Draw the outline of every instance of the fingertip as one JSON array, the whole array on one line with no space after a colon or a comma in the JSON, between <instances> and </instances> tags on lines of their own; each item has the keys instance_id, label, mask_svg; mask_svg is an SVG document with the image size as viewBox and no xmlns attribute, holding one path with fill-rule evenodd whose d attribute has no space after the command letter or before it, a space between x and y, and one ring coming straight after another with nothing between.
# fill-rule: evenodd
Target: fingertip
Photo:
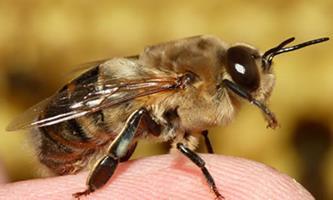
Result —
<instances>
[{"instance_id":1,"label":"fingertip","mask_svg":"<svg viewBox=\"0 0 333 200\"><path fill-rule=\"evenodd\" d=\"M178 159L173 155L164 155L136 160L120 164L111 180L102 188L82 199L107 199L111 198L116 199L214 199L215 197L208 186L199 169L187 159ZM201 155L207 164L207 167L216 181L218 189L227 200L236 199L315 199L304 188L293 179L265 165L244 159L224 156L208 155ZM72 194L78 192L85 190L85 184L88 173L84 172L77 175L72 175L27 181L20 182L12 184L8 184L0 188L0 197L9 197L5 199L20 199L23 197L28 197L25 199L73 199Z\"/></svg>"},{"instance_id":2,"label":"fingertip","mask_svg":"<svg viewBox=\"0 0 333 200\"><path fill-rule=\"evenodd\" d=\"M19 200L23 199L36 200L49 199L47 200L66 199L73 199L72 197L73 191L77 191L80 186L84 185L87 172L76 175L71 175L55 177L44 178L24 181L16 182L3 185L0 189L0 199L4 199Z\"/></svg>"},{"instance_id":3,"label":"fingertip","mask_svg":"<svg viewBox=\"0 0 333 200\"><path fill-rule=\"evenodd\" d=\"M312 195L294 179L284 174L269 166L253 161L241 158L222 156L209 156L208 154L205 158L212 173L213 173L219 188L220 188L223 195L228 199L271 199L310 200L314 199Z\"/></svg>"}]
</instances>

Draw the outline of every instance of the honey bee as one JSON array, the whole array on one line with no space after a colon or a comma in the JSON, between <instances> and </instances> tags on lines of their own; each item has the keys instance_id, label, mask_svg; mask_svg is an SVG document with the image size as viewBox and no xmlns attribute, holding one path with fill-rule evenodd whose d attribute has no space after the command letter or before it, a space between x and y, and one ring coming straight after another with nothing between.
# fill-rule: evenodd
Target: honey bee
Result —
<instances>
[{"instance_id":1,"label":"honey bee","mask_svg":"<svg viewBox=\"0 0 333 200\"><path fill-rule=\"evenodd\" d=\"M91 193L105 185L112 176L119 162L128 161L135 149L138 141L142 139L158 140L162 142L171 141L173 149L178 150L200 168L209 186L218 198L223 199L203 159L195 151L200 133L204 136L208 152L213 153L208 136L207 129L221 125L225 125L231 121L239 109L242 100L246 100L260 109L264 115L269 127L274 128L279 125L275 116L266 105L274 87L275 77L272 67L272 60L277 55L329 40L329 38L316 39L292 46L287 46L294 38L287 39L280 44L262 54L255 48L247 44L239 43L229 45L217 37L208 35L202 35L146 47L142 53L134 56L115 58L98 62L82 74L64 86L52 96L26 111L9 125L7 130L11 131L24 128L34 128L38 130L34 136L38 141L37 145L39 160L53 172L59 175L76 173L86 168L90 163L96 161L87 180L87 189L72 195L77 198Z\"/></svg>"}]
</instances>

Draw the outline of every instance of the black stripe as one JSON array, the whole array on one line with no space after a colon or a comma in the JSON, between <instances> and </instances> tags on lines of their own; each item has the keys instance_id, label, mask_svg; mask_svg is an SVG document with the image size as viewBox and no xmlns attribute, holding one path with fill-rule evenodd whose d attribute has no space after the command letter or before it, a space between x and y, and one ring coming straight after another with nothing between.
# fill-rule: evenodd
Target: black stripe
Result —
<instances>
[{"instance_id":1,"label":"black stripe","mask_svg":"<svg viewBox=\"0 0 333 200\"><path fill-rule=\"evenodd\" d=\"M59 93L64 91L68 89L68 84L66 84L66 85L62 87L59 91Z\"/></svg>"},{"instance_id":2,"label":"black stripe","mask_svg":"<svg viewBox=\"0 0 333 200\"><path fill-rule=\"evenodd\" d=\"M61 143L52 137L52 135L50 135L48 128L44 127L40 127L39 130L42 136L41 143L41 151L45 153L56 152L64 152L71 153L73 152L72 148ZM55 131L56 130L51 130L51 131ZM53 127L51 128L53 129Z\"/></svg>"},{"instance_id":3,"label":"black stripe","mask_svg":"<svg viewBox=\"0 0 333 200\"><path fill-rule=\"evenodd\" d=\"M78 85L83 84L94 83L98 81L99 71L99 65L87 71L82 74L77 78L73 81L74 83Z\"/></svg>"},{"instance_id":4,"label":"black stripe","mask_svg":"<svg viewBox=\"0 0 333 200\"><path fill-rule=\"evenodd\" d=\"M57 145L61 145L57 142L59 141L57 141L52 137L50 135L48 131L45 127L39 127L39 130L41 134L51 142L52 142Z\"/></svg>"},{"instance_id":5,"label":"black stripe","mask_svg":"<svg viewBox=\"0 0 333 200\"><path fill-rule=\"evenodd\" d=\"M67 123L69 129L72 133L73 135L78 137L79 138L83 141L88 141L90 139L85 132L81 126L76 119L70 119L72 120L68 120Z\"/></svg>"},{"instance_id":6,"label":"black stripe","mask_svg":"<svg viewBox=\"0 0 333 200\"><path fill-rule=\"evenodd\" d=\"M89 116L91 116L93 120L96 125L100 125L104 123L104 114L102 110L97 111L95 112L90 114Z\"/></svg>"}]
</instances>

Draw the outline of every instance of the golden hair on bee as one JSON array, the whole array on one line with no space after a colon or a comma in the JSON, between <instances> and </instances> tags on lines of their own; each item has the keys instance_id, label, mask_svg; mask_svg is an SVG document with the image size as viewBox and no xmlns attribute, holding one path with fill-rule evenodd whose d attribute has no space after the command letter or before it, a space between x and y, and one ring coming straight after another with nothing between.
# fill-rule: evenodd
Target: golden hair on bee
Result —
<instances>
[{"instance_id":1,"label":"golden hair on bee","mask_svg":"<svg viewBox=\"0 0 333 200\"><path fill-rule=\"evenodd\" d=\"M33 107L21 115L8 126L8 130L14 130L34 127L38 130L36 138L40 139L37 145L39 160L53 172L59 175L75 173L84 169L93 161L94 166L87 180L87 190L73 194L77 198L83 195L87 195L102 187L111 178L119 163L128 160L134 151L139 140L146 139L163 142L171 141L173 150L179 151L201 169L208 184L218 199L223 199L213 179L201 157L194 152L198 143L198 133L202 134L209 153L214 153L208 138L208 129L215 126L225 125L232 120L240 107L241 102L245 100L259 108L264 115L269 127L274 128L278 125L275 115L269 109L266 104L272 92L275 82L275 77L272 67L272 60L277 55L329 40L322 38L287 47L295 38L287 39L275 47L263 53L251 45L239 43L229 44L215 36L201 35L146 47L142 53L134 56L117 58L95 62L91 68L64 86L52 96Z\"/></svg>"}]
</instances>

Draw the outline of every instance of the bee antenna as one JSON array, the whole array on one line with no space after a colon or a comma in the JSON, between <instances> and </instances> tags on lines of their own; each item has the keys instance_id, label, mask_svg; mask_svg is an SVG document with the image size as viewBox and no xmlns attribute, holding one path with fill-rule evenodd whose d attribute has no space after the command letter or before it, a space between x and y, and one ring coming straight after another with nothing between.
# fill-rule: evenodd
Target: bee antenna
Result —
<instances>
[{"instance_id":1,"label":"bee antenna","mask_svg":"<svg viewBox=\"0 0 333 200\"><path fill-rule=\"evenodd\" d=\"M268 67L271 65L272 61L272 60L276 55L292 51L308 46L319 43L329 40L329 38L327 37L311 40L306 42L295 45L294 46L286 47L285 46L295 40L295 38L293 37L284 41L280 44L277 46L265 52L262 57L263 61L263 65L264 67Z\"/></svg>"}]
</instances>

